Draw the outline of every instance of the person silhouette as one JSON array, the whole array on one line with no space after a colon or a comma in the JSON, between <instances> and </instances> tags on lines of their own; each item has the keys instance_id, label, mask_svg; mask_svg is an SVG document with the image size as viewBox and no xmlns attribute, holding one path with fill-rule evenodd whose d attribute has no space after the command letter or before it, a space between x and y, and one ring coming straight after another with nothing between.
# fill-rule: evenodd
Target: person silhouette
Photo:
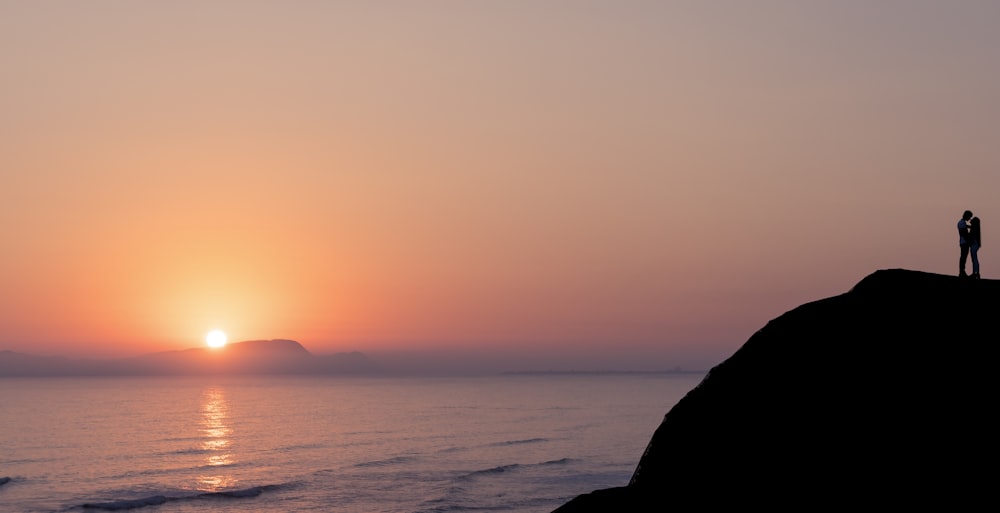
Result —
<instances>
[{"instance_id":1,"label":"person silhouette","mask_svg":"<svg viewBox=\"0 0 1000 513\"><path fill-rule=\"evenodd\" d=\"M968 221L973 217L973 213L969 210L966 210L957 225L958 232L960 237L959 241L960 247L960 271L959 276L964 277L968 276L966 272L966 264L968 257L970 248L969 243L969 232Z\"/></svg>"},{"instance_id":2,"label":"person silhouette","mask_svg":"<svg viewBox=\"0 0 1000 513\"><path fill-rule=\"evenodd\" d=\"M980 219L977 217L972 217L969 223L969 233L968 237L969 241L969 247L972 263L972 272L971 277L975 279L980 279L980 265L978 257L978 252L981 246L981 236Z\"/></svg>"}]
</instances>

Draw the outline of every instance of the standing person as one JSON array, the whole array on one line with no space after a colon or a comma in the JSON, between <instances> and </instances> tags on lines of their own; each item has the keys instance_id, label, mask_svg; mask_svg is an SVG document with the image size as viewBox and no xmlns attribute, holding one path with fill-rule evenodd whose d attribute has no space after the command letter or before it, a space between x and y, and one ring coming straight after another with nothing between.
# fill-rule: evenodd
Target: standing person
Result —
<instances>
[{"instance_id":1,"label":"standing person","mask_svg":"<svg viewBox=\"0 0 1000 513\"><path fill-rule=\"evenodd\" d=\"M972 272L971 277L978 280L980 277L980 266L978 256L978 252L981 246L981 238L980 219L977 217L972 217L969 223L969 246L972 262Z\"/></svg>"},{"instance_id":2,"label":"standing person","mask_svg":"<svg viewBox=\"0 0 1000 513\"><path fill-rule=\"evenodd\" d=\"M966 264L969 252L969 232L968 221L973 217L973 213L966 209L957 225L958 232L960 237L959 241L960 247L960 271L959 276L964 277L968 276L966 272Z\"/></svg>"}]
</instances>

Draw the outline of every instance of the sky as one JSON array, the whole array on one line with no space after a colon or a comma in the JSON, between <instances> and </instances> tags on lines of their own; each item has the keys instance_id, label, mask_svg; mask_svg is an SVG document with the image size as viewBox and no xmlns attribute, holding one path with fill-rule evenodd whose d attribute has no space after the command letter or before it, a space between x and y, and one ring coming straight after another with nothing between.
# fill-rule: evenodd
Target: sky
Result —
<instances>
[{"instance_id":1,"label":"sky","mask_svg":"<svg viewBox=\"0 0 1000 513\"><path fill-rule=\"evenodd\" d=\"M81 357L108 357L201 346L208 331L221 328L231 340L295 339L315 353L351 351L523 369L705 369L723 361L768 321L806 302L843 293L877 269L902 268L957 275L957 221L967 208L983 219L982 275L991 279L1000 174L1000 3L989 1L385 1L0 1L0 350Z\"/></svg>"}]
</instances>

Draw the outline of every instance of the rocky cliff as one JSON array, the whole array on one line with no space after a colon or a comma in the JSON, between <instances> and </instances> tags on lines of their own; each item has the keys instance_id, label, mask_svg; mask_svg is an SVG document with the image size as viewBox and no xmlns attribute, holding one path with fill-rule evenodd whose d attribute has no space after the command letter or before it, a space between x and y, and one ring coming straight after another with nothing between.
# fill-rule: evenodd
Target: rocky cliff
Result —
<instances>
[{"instance_id":1,"label":"rocky cliff","mask_svg":"<svg viewBox=\"0 0 1000 513\"><path fill-rule=\"evenodd\" d=\"M676 511L754 506L785 510L811 510L829 507L906 509L937 504L957 511L987 499L993 483L995 456L995 371L990 348L998 339L992 323L1000 312L1000 280L976 280L898 269L876 271L842 295L805 304L767 323L729 358L717 366L664 416L627 485L582 495L557 509L556 513Z\"/></svg>"}]
</instances>

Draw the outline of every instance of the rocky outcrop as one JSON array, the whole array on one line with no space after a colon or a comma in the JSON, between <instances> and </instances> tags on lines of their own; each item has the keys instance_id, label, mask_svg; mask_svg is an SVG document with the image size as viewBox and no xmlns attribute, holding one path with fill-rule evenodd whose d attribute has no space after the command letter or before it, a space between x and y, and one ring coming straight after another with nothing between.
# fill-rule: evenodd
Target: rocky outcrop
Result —
<instances>
[{"instance_id":1,"label":"rocky outcrop","mask_svg":"<svg viewBox=\"0 0 1000 513\"><path fill-rule=\"evenodd\" d=\"M905 509L945 504L949 510L962 510L985 499L992 486L992 465L996 454L994 410L997 389L991 347L998 337L992 321L1000 312L1000 281L968 279L899 269L876 271L842 295L805 304L767 323L729 358L711 370L706 377L664 416L627 485L582 495L557 509L556 513L711 510L726 507L809 510L831 507Z\"/></svg>"}]
</instances>

